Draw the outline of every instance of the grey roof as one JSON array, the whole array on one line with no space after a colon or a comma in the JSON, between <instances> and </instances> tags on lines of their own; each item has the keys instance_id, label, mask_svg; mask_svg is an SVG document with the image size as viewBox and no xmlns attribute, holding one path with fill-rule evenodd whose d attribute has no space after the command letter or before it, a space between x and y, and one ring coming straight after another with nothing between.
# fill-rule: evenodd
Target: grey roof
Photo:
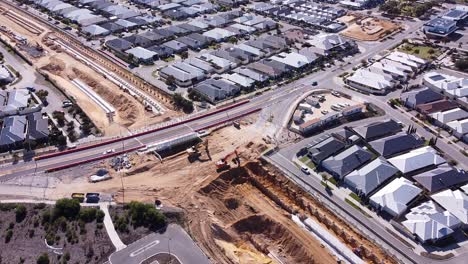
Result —
<instances>
[{"instance_id":1,"label":"grey roof","mask_svg":"<svg viewBox=\"0 0 468 264\"><path fill-rule=\"evenodd\" d=\"M117 39L113 39L106 42L106 46L115 50L120 51L124 51L132 47L133 44L130 42L124 39L116 38Z\"/></svg>"},{"instance_id":2,"label":"grey roof","mask_svg":"<svg viewBox=\"0 0 468 264\"><path fill-rule=\"evenodd\" d=\"M206 73L210 73L214 71L214 68L208 63L204 61L197 58L191 58L184 61L184 62L196 67L202 70Z\"/></svg>"},{"instance_id":3,"label":"grey roof","mask_svg":"<svg viewBox=\"0 0 468 264\"><path fill-rule=\"evenodd\" d=\"M177 26L172 25L174 26L170 26L164 29L166 29L166 30L174 32L174 34L185 34L190 32L190 31L181 27Z\"/></svg>"},{"instance_id":4,"label":"grey roof","mask_svg":"<svg viewBox=\"0 0 468 264\"><path fill-rule=\"evenodd\" d=\"M424 104L435 101L443 99L442 95L434 91L429 88L425 88L417 90L411 91L401 94L401 99L405 105L413 107L418 105L420 104Z\"/></svg>"},{"instance_id":5,"label":"grey roof","mask_svg":"<svg viewBox=\"0 0 468 264\"><path fill-rule=\"evenodd\" d=\"M234 47L230 47L225 49L230 55L235 57L244 61L251 61L255 60L256 56L253 54L241 49Z\"/></svg>"},{"instance_id":6,"label":"grey roof","mask_svg":"<svg viewBox=\"0 0 468 264\"><path fill-rule=\"evenodd\" d=\"M82 28L82 31L86 33L88 33L93 36L101 35L105 35L110 33L110 31L100 26L96 25L92 25Z\"/></svg>"},{"instance_id":7,"label":"grey roof","mask_svg":"<svg viewBox=\"0 0 468 264\"><path fill-rule=\"evenodd\" d=\"M395 121L391 119L390 120L379 122L373 123L367 126L361 127L353 128L356 133L366 140L370 141L384 136L394 134L402 130L399 124Z\"/></svg>"},{"instance_id":8,"label":"grey roof","mask_svg":"<svg viewBox=\"0 0 468 264\"><path fill-rule=\"evenodd\" d=\"M123 30L124 28L124 27L113 22L107 22L105 23L104 23L100 25L101 27L106 29L113 33L119 31Z\"/></svg>"},{"instance_id":9,"label":"grey roof","mask_svg":"<svg viewBox=\"0 0 468 264\"><path fill-rule=\"evenodd\" d=\"M367 195L369 194L388 179L394 175L399 171L395 167L388 163L385 159L380 157L371 162L360 169L352 172L345 177L345 182L351 186L357 191L361 191L363 194Z\"/></svg>"},{"instance_id":10,"label":"grey roof","mask_svg":"<svg viewBox=\"0 0 468 264\"><path fill-rule=\"evenodd\" d=\"M255 71L245 67L239 67L233 70L233 71L240 74L244 76L252 79L259 82L263 82L269 79L270 78L266 75Z\"/></svg>"},{"instance_id":11,"label":"grey roof","mask_svg":"<svg viewBox=\"0 0 468 264\"><path fill-rule=\"evenodd\" d=\"M172 31L170 31L165 28L159 28L161 29L156 29L152 32L154 32L160 35L166 37L164 38L168 38L177 35Z\"/></svg>"},{"instance_id":12,"label":"grey roof","mask_svg":"<svg viewBox=\"0 0 468 264\"><path fill-rule=\"evenodd\" d=\"M163 58L168 57L174 54L174 50L168 47L157 45L147 48L149 49L148 50L155 52L158 56L158 57Z\"/></svg>"},{"instance_id":13,"label":"grey roof","mask_svg":"<svg viewBox=\"0 0 468 264\"><path fill-rule=\"evenodd\" d=\"M331 136L328 137L328 138L308 148L308 155L314 162L319 163L332 155L345 148L345 144L341 141Z\"/></svg>"},{"instance_id":14,"label":"grey roof","mask_svg":"<svg viewBox=\"0 0 468 264\"><path fill-rule=\"evenodd\" d=\"M33 140L40 140L48 137L49 133L48 124L48 119L46 119L42 118L42 113L40 112L36 112L27 115L28 125L28 139Z\"/></svg>"},{"instance_id":15,"label":"grey roof","mask_svg":"<svg viewBox=\"0 0 468 264\"><path fill-rule=\"evenodd\" d=\"M148 21L140 17L133 17L126 19L126 20L135 24L138 26L140 26L145 25L149 23Z\"/></svg>"},{"instance_id":16,"label":"grey roof","mask_svg":"<svg viewBox=\"0 0 468 264\"><path fill-rule=\"evenodd\" d=\"M372 154L369 152L354 144L353 146L340 153L335 156L330 157L322 162L322 166L326 169L331 173L341 178L359 167L368 161L372 158Z\"/></svg>"},{"instance_id":17,"label":"grey roof","mask_svg":"<svg viewBox=\"0 0 468 264\"><path fill-rule=\"evenodd\" d=\"M184 51L188 49L187 45L185 45L185 44L175 40L171 40L173 41L166 42L161 45L164 46L168 47L172 49L176 52L179 52Z\"/></svg>"},{"instance_id":18,"label":"grey roof","mask_svg":"<svg viewBox=\"0 0 468 264\"><path fill-rule=\"evenodd\" d=\"M13 144L22 142L25 138L26 118L25 116L10 116L5 118L4 119L3 128L0 133L0 146L7 146Z\"/></svg>"},{"instance_id":19,"label":"grey roof","mask_svg":"<svg viewBox=\"0 0 468 264\"><path fill-rule=\"evenodd\" d=\"M152 42L157 42L162 40L166 38L165 37L158 34L152 31L149 31L139 34L139 36L143 37L151 41Z\"/></svg>"},{"instance_id":20,"label":"grey roof","mask_svg":"<svg viewBox=\"0 0 468 264\"><path fill-rule=\"evenodd\" d=\"M424 172L413 177L413 178L431 193L450 188L456 185L462 184L468 182L468 173L456 170L456 169L446 164L429 171Z\"/></svg>"},{"instance_id":21,"label":"grey roof","mask_svg":"<svg viewBox=\"0 0 468 264\"><path fill-rule=\"evenodd\" d=\"M389 157L409 150L417 148L423 145L424 141L420 139L415 135L411 134L402 133L391 136L379 139L372 142L370 144L374 150L375 150L380 154L385 157Z\"/></svg>"},{"instance_id":22,"label":"grey roof","mask_svg":"<svg viewBox=\"0 0 468 264\"><path fill-rule=\"evenodd\" d=\"M181 37L177 39L177 41L182 43L186 45L192 49L198 49L206 45L206 41L205 43L202 43L197 40L190 38L186 36L185 37Z\"/></svg>"},{"instance_id":23,"label":"grey roof","mask_svg":"<svg viewBox=\"0 0 468 264\"><path fill-rule=\"evenodd\" d=\"M142 35L133 35L123 38L125 40L132 43L134 45L131 45L137 47L135 46L147 47L152 45L153 43L151 40Z\"/></svg>"},{"instance_id":24,"label":"grey roof","mask_svg":"<svg viewBox=\"0 0 468 264\"><path fill-rule=\"evenodd\" d=\"M208 101L213 102L213 103L218 101L223 100L240 92L240 88L233 84L226 82L222 80L209 79L203 82L202 82L193 89L206 97Z\"/></svg>"},{"instance_id":25,"label":"grey roof","mask_svg":"<svg viewBox=\"0 0 468 264\"><path fill-rule=\"evenodd\" d=\"M185 23L177 25L177 27L187 30L189 32L198 32L202 30L201 28L197 27L187 23Z\"/></svg>"},{"instance_id":26,"label":"grey roof","mask_svg":"<svg viewBox=\"0 0 468 264\"><path fill-rule=\"evenodd\" d=\"M274 60L268 59L264 59L262 62L262 63L270 66L282 72L283 73L287 72L292 70L292 67L288 65Z\"/></svg>"},{"instance_id":27,"label":"grey roof","mask_svg":"<svg viewBox=\"0 0 468 264\"><path fill-rule=\"evenodd\" d=\"M218 57L223 58L237 64L239 64L241 61L237 58L233 56L228 52L224 50L218 50L211 52L211 54Z\"/></svg>"}]
</instances>

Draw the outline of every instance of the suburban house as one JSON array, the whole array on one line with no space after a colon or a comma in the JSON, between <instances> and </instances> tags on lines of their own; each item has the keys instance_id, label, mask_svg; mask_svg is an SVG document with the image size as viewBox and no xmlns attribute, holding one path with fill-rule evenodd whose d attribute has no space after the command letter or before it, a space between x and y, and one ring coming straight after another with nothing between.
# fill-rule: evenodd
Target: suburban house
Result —
<instances>
[{"instance_id":1,"label":"suburban house","mask_svg":"<svg viewBox=\"0 0 468 264\"><path fill-rule=\"evenodd\" d=\"M435 121L436 124L440 126L445 127L447 123L448 123L452 121L462 120L463 119L468 118L468 112L462 109L457 107L457 108L452 109L441 112L437 112L430 115Z\"/></svg>"},{"instance_id":2,"label":"suburban house","mask_svg":"<svg viewBox=\"0 0 468 264\"><path fill-rule=\"evenodd\" d=\"M182 62L176 62L169 66L162 68L159 73L164 80L168 80L169 76L173 77L176 84L180 86L185 87L189 86L206 78L206 76L202 70L198 68Z\"/></svg>"},{"instance_id":3,"label":"suburban house","mask_svg":"<svg viewBox=\"0 0 468 264\"><path fill-rule=\"evenodd\" d=\"M13 149L21 148L24 141L26 137L26 131L27 123L26 116L8 116L3 119L3 124L2 128L0 132L0 151L7 151Z\"/></svg>"},{"instance_id":4,"label":"suburban house","mask_svg":"<svg viewBox=\"0 0 468 264\"><path fill-rule=\"evenodd\" d=\"M458 107L458 103L457 105L454 101L443 99L445 100L441 100L424 104L420 104L416 106L416 110L421 113L425 115L429 115L438 112L442 112L453 109Z\"/></svg>"},{"instance_id":5,"label":"suburban house","mask_svg":"<svg viewBox=\"0 0 468 264\"><path fill-rule=\"evenodd\" d=\"M367 196L371 193L377 188L383 184L389 179L398 173L398 169L397 169L390 164L383 158L379 157L363 167L359 170L355 170L348 174L344 179L344 181L355 193L360 194Z\"/></svg>"},{"instance_id":6,"label":"suburban house","mask_svg":"<svg viewBox=\"0 0 468 264\"><path fill-rule=\"evenodd\" d=\"M375 140L379 138L387 136L392 135L401 131L401 126L397 122L390 118L389 120L378 122L373 123L366 126L352 128L353 131L366 141L370 141Z\"/></svg>"},{"instance_id":7,"label":"suburban house","mask_svg":"<svg viewBox=\"0 0 468 264\"><path fill-rule=\"evenodd\" d=\"M453 98L466 97L468 96L468 78L460 78L436 72L430 72L425 74L423 78L423 84L435 90L440 92Z\"/></svg>"},{"instance_id":8,"label":"suburban house","mask_svg":"<svg viewBox=\"0 0 468 264\"><path fill-rule=\"evenodd\" d=\"M315 52L323 56L328 56L334 53L341 54L349 54L353 53L357 51L357 46L354 41L348 40L345 39L338 34L334 34L322 33L324 34L315 35L311 40L307 40L308 44L315 48Z\"/></svg>"},{"instance_id":9,"label":"suburban house","mask_svg":"<svg viewBox=\"0 0 468 264\"><path fill-rule=\"evenodd\" d=\"M456 169L446 164L432 170L424 172L420 174L413 176L414 179L430 193L433 193L460 185L468 182L468 173Z\"/></svg>"},{"instance_id":10,"label":"suburban house","mask_svg":"<svg viewBox=\"0 0 468 264\"><path fill-rule=\"evenodd\" d=\"M43 143L47 141L48 139L49 134L48 119L43 118L43 117L41 112L33 112L35 113L31 113L26 116L28 123L28 129L27 138L25 138L29 141L33 141L37 143Z\"/></svg>"},{"instance_id":11,"label":"suburban house","mask_svg":"<svg viewBox=\"0 0 468 264\"><path fill-rule=\"evenodd\" d=\"M462 140L465 142L468 142L468 118L465 119L459 120L458 120L447 123L447 127L449 127L452 131L453 135Z\"/></svg>"},{"instance_id":12,"label":"suburban house","mask_svg":"<svg viewBox=\"0 0 468 264\"><path fill-rule=\"evenodd\" d=\"M423 243L433 243L449 236L460 226L460 222L454 215L449 212L444 210L434 202L430 200L419 205L411 209L409 213L405 215L406 220L402 222L402 225L406 227L411 233L415 235L418 240Z\"/></svg>"},{"instance_id":13,"label":"suburban house","mask_svg":"<svg viewBox=\"0 0 468 264\"><path fill-rule=\"evenodd\" d=\"M441 157L434 148L430 147L431 146L426 146L395 157L388 159L389 162L397 168L404 174L418 170L424 168L431 166L436 166L447 161Z\"/></svg>"},{"instance_id":14,"label":"suburban house","mask_svg":"<svg viewBox=\"0 0 468 264\"><path fill-rule=\"evenodd\" d=\"M410 108L415 108L419 105L430 103L436 101L442 100L444 98L441 94L434 91L428 88L423 88L421 89L413 90L408 92L402 93L400 97L400 99L404 105Z\"/></svg>"},{"instance_id":15,"label":"suburban house","mask_svg":"<svg viewBox=\"0 0 468 264\"><path fill-rule=\"evenodd\" d=\"M371 147L383 157L388 158L396 155L397 154L411 150L420 147L424 145L424 141L414 134L399 133L395 135L375 140L370 143Z\"/></svg>"},{"instance_id":16,"label":"suburban house","mask_svg":"<svg viewBox=\"0 0 468 264\"><path fill-rule=\"evenodd\" d=\"M451 190L449 189L432 195L431 198L448 211L460 220L465 227L468 223L468 195L460 190Z\"/></svg>"},{"instance_id":17,"label":"suburban house","mask_svg":"<svg viewBox=\"0 0 468 264\"><path fill-rule=\"evenodd\" d=\"M158 56L158 54L150 50L140 47L136 47L126 51L127 54L131 57L133 61L137 63L148 64L152 64L154 61Z\"/></svg>"},{"instance_id":18,"label":"suburban house","mask_svg":"<svg viewBox=\"0 0 468 264\"><path fill-rule=\"evenodd\" d=\"M371 160L372 154L368 151L356 145L354 145L342 152L334 156L328 158L321 162L321 166L334 176L334 177L342 179L348 174L354 170L358 168L367 162Z\"/></svg>"},{"instance_id":19,"label":"suburban house","mask_svg":"<svg viewBox=\"0 0 468 264\"><path fill-rule=\"evenodd\" d=\"M194 90L198 93L207 101L213 104L231 97L236 95L240 93L240 88L232 83L228 82L222 80L208 79L195 86Z\"/></svg>"},{"instance_id":20,"label":"suburban house","mask_svg":"<svg viewBox=\"0 0 468 264\"><path fill-rule=\"evenodd\" d=\"M395 87L396 84L391 76L383 73L376 73L372 71L367 68L362 68L357 70L350 76L345 79L345 83L350 86L357 89L362 90L369 93L376 94L385 94Z\"/></svg>"},{"instance_id":21,"label":"suburban house","mask_svg":"<svg viewBox=\"0 0 468 264\"><path fill-rule=\"evenodd\" d=\"M339 140L332 136L328 136L326 139L319 142L312 146L307 149L307 155L314 163L318 165L319 164L325 159L331 156L344 149L346 145L345 143Z\"/></svg>"},{"instance_id":22,"label":"suburban house","mask_svg":"<svg viewBox=\"0 0 468 264\"><path fill-rule=\"evenodd\" d=\"M105 46L115 53L119 55L121 55L126 56L125 51L133 47L133 44L130 42L124 39L118 38L107 41L105 44Z\"/></svg>"},{"instance_id":23,"label":"suburban house","mask_svg":"<svg viewBox=\"0 0 468 264\"><path fill-rule=\"evenodd\" d=\"M395 217L400 215L405 212L408 206L422 191L421 189L417 187L410 181L406 179L401 177L395 179L381 189L370 197L370 204L379 210L382 210Z\"/></svg>"}]
</instances>

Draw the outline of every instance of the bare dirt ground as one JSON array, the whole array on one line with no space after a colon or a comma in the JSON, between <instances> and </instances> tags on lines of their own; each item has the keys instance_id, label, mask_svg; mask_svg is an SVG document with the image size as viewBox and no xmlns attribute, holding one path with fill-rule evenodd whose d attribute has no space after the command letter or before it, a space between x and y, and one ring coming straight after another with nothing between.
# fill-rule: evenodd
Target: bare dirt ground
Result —
<instances>
[{"instance_id":1,"label":"bare dirt ground","mask_svg":"<svg viewBox=\"0 0 468 264\"><path fill-rule=\"evenodd\" d=\"M376 41L380 39L401 27L397 24L392 22L392 21L375 18L369 17L367 18L357 18L356 22L351 24L344 30L340 34L347 37L361 41ZM347 16L345 21L353 21L352 16Z\"/></svg>"},{"instance_id":2,"label":"bare dirt ground","mask_svg":"<svg viewBox=\"0 0 468 264\"><path fill-rule=\"evenodd\" d=\"M157 116L144 110L143 104L135 98L119 89L115 84L105 79L102 75L98 74L82 63L64 52L48 38L51 32L36 23L30 22L37 29L32 32L30 27L26 27L22 22L25 18L17 14L16 17L21 18L16 20L11 19L11 11L8 15L0 10L0 24L15 33L27 38L29 43L38 44L45 50L45 55L39 58L28 57L36 67L45 71L53 81L70 95L76 98L78 104L102 132L107 136L112 136L120 134L120 125L130 129L134 129L160 122L167 118L177 116L178 113L168 110L161 116ZM117 116L114 120L115 123L110 123L103 110L98 107L95 103L69 81L74 77L80 77L97 93L116 108L117 112ZM5 33L0 32L4 35L4 39L10 39L10 44L15 45L14 38L12 38ZM38 36L37 32L42 32ZM9 9L4 7L4 10Z\"/></svg>"},{"instance_id":3,"label":"bare dirt ground","mask_svg":"<svg viewBox=\"0 0 468 264\"><path fill-rule=\"evenodd\" d=\"M209 144L210 160L202 148L200 160L190 163L186 153L179 154L166 159L161 162L153 156L132 156L133 169L124 173L113 173L114 179L94 184L85 182L83 178L60 183L47 195L62 197L74 192L113 192L118 202L135 200L147 202L153 202L158 199L168 206L176 206L184 209L186 216L186 228L202 249L217 263L278 263L277 259L287 263L336 263L335 259L317 240L291 220L291 214L296 214L303 218L309 217L318 222L352 249L360 247L364 260L371 263L395 263L385 252L347 224L345 220L339 218L325 208L320 203L291 183L273 167L258 160L259 155L269 146L259 137L256 125L250 125L256 117L251 117L242 122L240 131L232 127L227 127L212 133L208 138ZM220 173L216 171L214 163L237 147L242 165L238 167L231 163L231 169ZM126 191L122 193L122 181Z\"/></svg>"}]
</instances>

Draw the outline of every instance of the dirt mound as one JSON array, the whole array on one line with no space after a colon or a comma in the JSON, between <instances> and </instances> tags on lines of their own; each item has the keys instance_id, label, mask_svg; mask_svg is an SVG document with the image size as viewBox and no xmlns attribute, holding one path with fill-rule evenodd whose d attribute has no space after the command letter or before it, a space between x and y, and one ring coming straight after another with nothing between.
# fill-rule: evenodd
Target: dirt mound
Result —
<instances>
[{"instance_id":1,"label":"dirt mound","mask_svg":"<svg viewBox=\"0 0 468 264\"><path fill-rule=\"evenodd\" d=\"M228 198L224 200L224 203L228 209L237 209L239 207L240 203L238 199L234 198Z\"/></svg>"},{"instance_id":2,"label":"dirt mound","mask_svg":"<svg viewBox=\"0 0 468 264\"><path fill-rule=\"evenodd\" d=\"M66 66L64 62L61 60L53 57L50 59L50 63L40 68L41 69L49 72L55 75L61 75L61 73L65 70Z\"/></svg>"},{"instance_id":3,"label":"dirt mound","mask_svg":"<svg viewBox=\"0 0 468 264\"><path fill-rule=\"evenodd\" d=\"M218 195L216 194L222 195L226 192L228 188L232 187L233 185L237 185L245 183L249 180L248 173L244 167L234 168L228 171L221 173L217 179L211 182L206 186L200 189L201 192L205 194Z\"/></svg>"},{"instance_id":4,"label":"dirt mound","mask_svg":"<svg viewBox=\"0 0 468 264\"><path fill-rule=\"evenodd\" d=\"M247 240L252 242L258 250L266 254L268 254L272 248L281 248L280 252L286 257L291 256L295 263L315 263L314 257L309 254L308 253L305 245L301 245L294 235L289 232L284 226L268 217L264 215L252 215L238 221L232 225L232 228Z\"/></svg>"},{"instance_id":5,"label":"dirt mound","mask_svg":"<svg viewBox=\"0 0 468 264\"><path fill-rule=\"evenodd\" d=\"M87 74L76 68L72 68L72 74L69 75L69 78L77 78L83 81L107 101L118 109L119 115L123 120L125 126L129 126L136 122L137 117L140 116L139 108L136 106L135 102L131 100L124 93L116 94L109 92L109 89Z\"/></svg>"}]
</instances>

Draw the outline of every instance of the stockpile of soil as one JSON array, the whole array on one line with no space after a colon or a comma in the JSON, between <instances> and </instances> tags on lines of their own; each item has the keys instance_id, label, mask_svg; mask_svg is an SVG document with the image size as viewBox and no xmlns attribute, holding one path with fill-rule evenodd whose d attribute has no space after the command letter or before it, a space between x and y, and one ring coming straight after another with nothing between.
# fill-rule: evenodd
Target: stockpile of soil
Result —
<instances>
[{"instance_id":1,"label":"stockpile of soil","mask_svg":"<svg viewBox=\"0 0 468 264\"><path fill-rule=\"evenodd\" d=\"M40 68L42 70L47 71L55 75L61 75L63 71L64 71L66 66L64 62L59 59L53 57L50 59L50 63Z\"/></svg>"},{"instance_id":2,"label":"stockpile of soil","mask_svg":"<svg viewBox=\"0 0 468 264\"><path fill-rule=\"evenodd\" d=\"M116 94L109 91L105 86L100 83L95 79L91 77L87 74L76 68L72 68L73 74L70 74L69 77L71 79L77 78L83 81L97 93L105 100L115 107L118 111L119 116L123 119L124 125L129 126L133 124L140 115L139 108L135 104L135 102L131 100L124 93Z\"/></svg>"}]
</instances>

